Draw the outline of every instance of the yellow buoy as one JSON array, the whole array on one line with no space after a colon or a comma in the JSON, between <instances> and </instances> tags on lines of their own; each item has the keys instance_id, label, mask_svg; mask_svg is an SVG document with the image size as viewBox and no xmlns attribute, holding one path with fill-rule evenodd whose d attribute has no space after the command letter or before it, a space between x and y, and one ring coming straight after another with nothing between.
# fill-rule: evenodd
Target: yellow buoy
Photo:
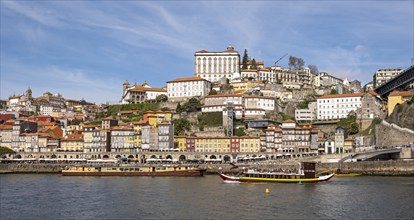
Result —
<instances>
[{"instance_id":1,"label":"yellow buoy","mask_svg":"<svg viewBox=\"0 0 414 220\"><path fill-rule=\"evenodd\" d=\"M270 192L268 188L266 188L265 192L268 193Z\"/></svg>"}]
</instances>

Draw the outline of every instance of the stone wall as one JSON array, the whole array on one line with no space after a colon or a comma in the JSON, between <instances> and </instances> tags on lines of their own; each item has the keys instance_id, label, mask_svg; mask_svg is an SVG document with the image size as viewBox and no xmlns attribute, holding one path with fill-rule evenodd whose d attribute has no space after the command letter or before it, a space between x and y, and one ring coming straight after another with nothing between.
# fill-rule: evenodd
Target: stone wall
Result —
<instances>
[{"instance_id":1,"label":"stone wall","mask_svg":"<svg viewBox=\"0 0 414 220\"><path fill-rule=\"evenodd\" d=\"M58 173L68 165L56 164L32 164L20 163L16 164L15 163L11 164L0 164L0 171L6 173L10 172L15 173Z\"/></svg>"},{"instance_id":2,"label":"stone wall","mask_svg":"<svg viewBox=\"0 0 414 220\"><path fill-rule=\"evenodd\" d=\"M342 163L340 168L342 172L355 173L360 173L364 175L373 175L396 176L414 176L414 160L395 160L393 161L372 161L354 162ZM58 173L70 164L0 164L0 173ZM229 172L236 172L240 171L240 168L248 168L273 169L295 170L299 168L298 162L283 161L285 162L275 162L272 164L254 165L256 164L243 164L239 165L239 169L230 169L233 167L228 164L209 164L201 165L207 168L209 173L217 173L218 171ZM317 163L316 165L317 173L325 172L331 170L336 170L340 167L338 163Z\"/></svg>"},{"instance_id":3,"label":"stone wall","mask_svg":"<svg viewBox=\"0 0 414 220\"><path fill-rule=\"evenodd\" d=\"M335 130L338 125L337 126L337 121L333 121L331 122L315 123L312 124L313 127L319 129L321 129L321 131L327 133L331 132L335 132Z\"/></svg>"},{"instance_id":4,"label":"stone wall","mask_svg":"<svg viewBox=\"0 0 414 220\"><path fill-rule=\"evenodd\" d=\"M199 131L195 132L195 135L198 136L225 136L225 132L224 128L220 127L204 127L203 131Z\"/></svg>"},{"instance_id":5,"label":"stone wall","mask_svg":"<svg viewBox=\"0 0 414 220\"><path fill-rule=\"evenodd\" d=\"M394 124L390 124L387 122L383 120L381 123L376 126L376 146L379 147L388 147L405 145L414 143L414 131L410 130L406 128L402 128Z\"/></svg>"},{"instance_id":6,"label":"stone wall","mask_svg":"<svg viewBox=\"0 0 414 220\"><path fill-rule=\"evenodd\" d=\"M355 162L341 163L341 171L351 173L360 173L364 175L375 175L398 176L414 176L414 160L394 160L390 161L369 161ZM339 163L325 163L323 164L318 164L317 168L319 172L320 171L330 169L334 170L339 168Z\"/></svg>"}]
</instances>

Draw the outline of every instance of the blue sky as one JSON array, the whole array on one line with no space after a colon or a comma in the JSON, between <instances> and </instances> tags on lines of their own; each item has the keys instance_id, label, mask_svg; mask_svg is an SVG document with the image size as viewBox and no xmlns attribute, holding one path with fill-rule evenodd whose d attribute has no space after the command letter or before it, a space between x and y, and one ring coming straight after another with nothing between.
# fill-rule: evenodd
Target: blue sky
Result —
<instances>
[{"instance_id":1,"label":"blue sky","mask_svg":"<svg viewBox=\"0 0 414 220\"><path fill-rule=\"evenodd\" d=\"M250 56L258 61L264 61L266 66L270 66L286 53L292 56L303 58L305 65L314 64L320 70L338 77L347 77L351 80L358 79L364 84L372 80L373 73L379 68L406 68L412 65L414 36L413 35L413 1L211 1L9 1L0 1L1 10L0 99L5 99L14 94L21 94L30 86L35 96L40 96L46 91L62 94L65 98L80 99L98 103L117 102L121 98L123 80L141 83L147 81L152 87L163 87L167 81L179 77L188 77L194 75L194 52L203 49L210 51L224 51L230 42L241 55L246 48ZM277 64L287 68L287 56Z\"/></svg>"}]
</instances>

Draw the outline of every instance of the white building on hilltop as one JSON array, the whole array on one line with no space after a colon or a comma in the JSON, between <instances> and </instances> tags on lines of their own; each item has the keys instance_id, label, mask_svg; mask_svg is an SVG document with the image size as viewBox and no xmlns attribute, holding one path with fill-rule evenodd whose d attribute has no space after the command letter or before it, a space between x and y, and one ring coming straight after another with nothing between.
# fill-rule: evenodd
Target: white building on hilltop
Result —
<instances>
[{"instance_id":1,"label":"white building on hilltop","mask_svg":"<svg viewBox=\"0 0 414 220\"><path fill-rule=\"evenodd\" d=\"M133 86L130 86L129 82L126 80L123 85L123 94L120 103L123 104L133 104L145 102L150 101L156 101L156 97L160 95L167 95L167 92L165 88L153 88L150 86L145 81L142 85L138 85L136 82Z\"/></svg>"},{"instance_id":2,"label":"white building on hilltop","mask_svg":"<svg viewBox=\"0 0 414 220\"><path fill-rule=\"evenodd\" d=\"M375 72L373 76L373 80L374 88L376 88L387 82L392 79L399 75L402 71L401 69L397 68L395 69L380 69Z\"/></svg>"},{"instance_id":3,"label":"white building on hilltop","mask_svg":"<svg viewBox=\"0 0 414 220\"><path fill-rule=\"evenodd\" d=\"M198 77L189 77L187 78L178 78L173 80L167 81L167 94L169 98L170 99L174 100L175 99L179 99L195 97L204 97L208 95L211 90L211 82L205 79Z\"/></svg>"},{"instance_id":4,"label":"white building on hilltop","mask_svg":"<svg viewBox=\"0 0 414 220\"><path fill-rule=\"evenodd\" d=\"M234 50L233 46L230 43L225 52L211 52L204 50L198 51L194 54L195 58L195 67L194 76L203 78L211 82L217 82L222 78L226 78L232 80L235 75L240 76L240 56L238 52Z\"/></svg>"}]
</instances>

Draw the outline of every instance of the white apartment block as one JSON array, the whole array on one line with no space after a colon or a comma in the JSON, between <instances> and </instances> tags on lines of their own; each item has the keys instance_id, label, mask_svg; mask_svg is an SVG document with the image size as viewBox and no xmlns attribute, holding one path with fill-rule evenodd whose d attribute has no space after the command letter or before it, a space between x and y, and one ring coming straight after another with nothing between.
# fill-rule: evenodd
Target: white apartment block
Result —
<instances>
[{"instance_id":1,"label":"white apartment block","mask_svg":"<svg viewBox=\"0 0 414 220\"><path fill-rule=\"evenodd\" d=\"M335 120L339 119L346 118L351 111L356 112L358 107L359 109L362 103L361 100L365 93L355 93L351 94L347 94L325 95L317 99L317 120Z\"/></svg>"},{"instance_id":2,"label":"white apartment block","mask_svg":"<svg viewBox=\"0 0 414 220\"><path fill-rule=\"evenodd\" d=\"M115 126L117 127L112 128L110 133L112 134L110 135L111 141L111 151L116 152L135 152L137 147L135 142L134 141L136 138L136 134L133 128L127 127L121 127Z\"/></svg>"},{"instance_id":3,"label":"white apartment block","mask_svg":"<svg viewBox=\"0 0 414 220\"><path fill-rule=\"evenodd\" d=\"M204 97L208 95L211 90L211 82L203 78L197 77L190 77L188 78L178 78L167 82L167 94L170 99L184 98L199 97Z\"/></svg>"},{"instance_id":4,"label":"white apartment block","mask_svg":"<svg viewBox=\"0 0 414 220\"><path fill-rule=\"evenodd\" d=\"M158 125L158 138L159 148L160 150L173 149L174 147L174 127L172 123L167 122L163 122L159 124Z\"/></svg>"},{"instance_id":5,"label":"white apartment block","mask_svg":"<svg viewBox=\"0 0 414 220\"><path fill-rule=\"evenodd\" d=\"M402 71L401 69L397 68L395 69L380 69L375 72L373 76L373 80L374 88L376 88L399 75Z\"/></svg>"},{"instance_id":6,"label":"white apartment block","mask_svg":"<svg viewBox=\"0 0 414 220\"><path fill-rule=\"evenodd\" d=\"M240 69L240 56L238 52L234 50L231 44L227 48L227 50L222 52L210 52L205 50L197 51L194 56L195 56L195 71L194 75L197 77L200 77L207 80L211 82L215 82L219 81L222 77L232 80L235 73L239 77Z\"/></svg>"},{"instance_id":7,"label":"white apartment block","mask_svg":"<svg viewBox=\"0 0 414 220\"><path fill-rule=\"evenodd\" d=\"M325 72L320 72L319 75L320 86L325 87L329 87L334 85L343 84L343 80L335 77Z\"/></svg>"},{"instance_id":8,"label":"white apartment block","mask_svg":"<svg viewBox=\"0 0 414 220\"><path fill-rule=\"evenodd\" d=\"M258 78L258 71L256 70L249 69L245 70L242 70L240 74L241 76L241 78L246 79L253 78L251 79L257 80Z\"/></svg>"},{"instance_id":9,"label":"white apartment block","mask_svg":"<svg viewBox=\"0 0 414 220\"><path fill-rule=\"evenodd\" d=\"M223 95L210 95L205 98L205 105L201 109L202 112L223 112L223 117L227 117L227 103L233 103L235 116L237 119L246 118L261 118L265 116L266 111L273 111L275 107L275 100L273 97L259 96L244 96L241 94L227 94Z\"/></svg>"},{"instance_id":10,"label":"white apartment block","mask_svg":"<svg viewBox=\"0 0 414 220\"><path fill-rule=\"evenodd\" d=\"M239 108L247 109L251 109L256 112L258 108L265 111L273 111L275 108L275 100L273 97L259 96L245 96L241 94L221 94L219 95L210 95L205 98L205 103L202 108L202 112L213 112L213 111L217 112L222 111L227 105L227 103L232 102L236 109Z\"/></svg>"},{"instance_id":11,"label":"white apartment block","mask_svg":"<svg viewBox=\"0 0 414 220\"><path fill-rule=\"evenodd\" d=\"M317 103L315 102L310 102L307 109L296 109L295 112L295 120L299 122L313 121L317 119L317 114L316 116L317 110Z\"/></svg>"},{"instance_id":12,"label":"white apartment block","mask_svg":"<svg viewBox=\"0 0 414 220\"><path fill-rule=\"evenodd\" d=\"M246 109L252 109L254 108L263 109L267 111L273 111L275 108L275 100L273 97L257 96L245 96L244 99L244 105Z\"/></svg>"},{"instance_id":13,"label":"white apartment block","mask_svg":"<svg viewBox=\"0 0 414 220\"><path fill-rule=\"evenodd\" d=\"M275 75L277 75L269 70L271 69L264 68L259 70L258 71L258 80L265 81L270 84L271 83L275 83L277 82L276 79Z\"/></svg>"},{"instance_id":14,"label":"white apartment block","mask_svg":"<svg viewBox=\"0 0 414 220\"><path fill-rule=\"evenodd\" d=\"M41 105L40 108L40 114L43 115L52 115L53 109L54 109L53 106L47 105Z\"/></svg>"}]
</instances>

